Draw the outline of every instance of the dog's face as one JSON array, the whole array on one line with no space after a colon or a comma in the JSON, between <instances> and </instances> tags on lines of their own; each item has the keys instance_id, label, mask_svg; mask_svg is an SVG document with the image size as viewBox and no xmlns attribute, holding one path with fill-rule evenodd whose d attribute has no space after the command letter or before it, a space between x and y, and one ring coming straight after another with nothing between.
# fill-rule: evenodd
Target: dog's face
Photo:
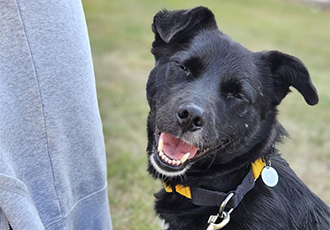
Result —
<instances>
[{"instance_id":1,"label":"dog's face","mask_svg":"<svg viewBox=\"0 0 330 230\"><path fill-rule=\"evenodd\" d=\"M148 142L149 170L154 176L166 179L184 175L197 174L210 170L220 164L225 164L237 158L245 155L254 158L252 149L261 148L265 145L272 145L275 141L270 132L276 120L276 107L289 91L290 86L295 87L304 97L307 103L311 105L316 104L318 100L316 91L312 84L307 70L301 61L294 57L275 51L255 53L245 48L218 30L212 12L202 6L191 10L171 11L161 11L154 17L153 30L155 37L152 50L155 57L156 64L149 77L147 85L147 97L150 108L148 120Z\"/></svg>"}]
</instances>

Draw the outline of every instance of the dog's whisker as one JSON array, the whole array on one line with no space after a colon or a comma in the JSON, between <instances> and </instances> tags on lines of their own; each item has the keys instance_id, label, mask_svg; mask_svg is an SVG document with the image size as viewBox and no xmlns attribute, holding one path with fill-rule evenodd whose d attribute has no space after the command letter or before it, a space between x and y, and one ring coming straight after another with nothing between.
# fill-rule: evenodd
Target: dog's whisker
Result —
<instances>
[{"instance_id":1,"label":"dog's whisker","mask_svg":"<svg viewBox=\"0 0 330 230\"><path fill-rule=\"evenodd\" d=\"M216 150L215 152L212 160L207 168L207 170L209 170L215 160L217 154Z\"/></svg>"}]
</instances>

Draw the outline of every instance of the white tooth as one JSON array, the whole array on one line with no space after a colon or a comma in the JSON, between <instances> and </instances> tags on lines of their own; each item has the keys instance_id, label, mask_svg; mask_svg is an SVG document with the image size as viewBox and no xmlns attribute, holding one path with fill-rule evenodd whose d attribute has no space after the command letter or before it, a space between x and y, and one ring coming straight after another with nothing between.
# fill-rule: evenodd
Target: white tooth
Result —
<instances>
[{"instance_id":1,"label":"white tooth","mask_svg":"<svg viewBox=\"0 0 330 230\"><path fill-rule=\"evenodd\" d=\"M171 163L174 161L170 160L168 162L169 164L173 164Z\"/></svg>"},{"instance_id":2,"label":"white tooth","mask_svg":"<svg viewBox=\"0 0 330 230\"><path fill-rule=\"evenodd\" d=\"M180 165L181 162L177 160L176 159L175 163L177 166Z\"/></svg>"},{"instance_id":3,"label":"white tooth","mask_svg":"<svg viewBox=\"0 0 330 230\"><path fill-rule=\"evenodd\" d=\"M167 156L163 155L160 157L164 160L167 158L165 157Z\"/></svg>"},{"instance_id":4,"label":"white tooth","mask_svg":"<svg viewBox=\"0 0 330 230\"><path fill-rule=\"evenodd\" d=\"M163 150L163 140L161 137L158 144L158 152L159 152Z\"/></svg>"},{"instance_id":5,"label":"white tooth","mask_svg":"<svg viewBox=\"0 0 330 230\"><path fill-rule=\"evenodd\" d=\"M165 161L167 164L169 161L169 160L166 156Z\"/></svg>"},{"instance_id":6,"label":"white tooth","mask_svg":"<svg viewBox=\"0 0 330 230\"><path fill-rule=\"evenodd\" d=\"M189 151L188 153L185 154L180 160L180 161L182 164L187 160L190 155Z\"/></svg>"},{"instance_id":7,"label":"white tooth","mask_svg":"<svg viewBox=\"0 0 330 230\"><path fill-rule=\"evenodd\" d=\"M160 157L164 155L165 154L161 151L159 151L159 155Z\"/></svg>"}]
</instances>

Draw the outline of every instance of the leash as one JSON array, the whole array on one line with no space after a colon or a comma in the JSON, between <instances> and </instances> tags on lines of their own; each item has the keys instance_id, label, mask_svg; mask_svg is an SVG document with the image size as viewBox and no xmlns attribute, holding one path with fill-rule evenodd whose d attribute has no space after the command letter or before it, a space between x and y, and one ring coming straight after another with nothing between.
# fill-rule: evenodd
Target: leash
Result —
<instances>
[{"instance_id":1,"label":"leash","mask_svg":"<svg viewBox=\"0 0 330 230\"><path fill-rule=\"evenodd\" d=\"M191 200L192 203L199 206L219 206L219 212L215 215L210 216L208 221L209 227L205 230L213 230L220 229L227 225L230 220L230 215L232 211L236 208L244 197L254 186L256 181L261 174L264 183L270 187L272 187L276 185L278 181L278 176L275 169L270 166L270 161L267 162L267 164L260 158L255 161L256 162L251 163L251 167L249 171L242 181L241 185L238 185L236 189L228 192L228 193L217 191L210 190L198 187L192 187L180 185L170 186L165 183L163 183L164 188L167 193L175 192ZM155 195L157 199L157 194L155 194Z\"/></svg>"}]
</instances>

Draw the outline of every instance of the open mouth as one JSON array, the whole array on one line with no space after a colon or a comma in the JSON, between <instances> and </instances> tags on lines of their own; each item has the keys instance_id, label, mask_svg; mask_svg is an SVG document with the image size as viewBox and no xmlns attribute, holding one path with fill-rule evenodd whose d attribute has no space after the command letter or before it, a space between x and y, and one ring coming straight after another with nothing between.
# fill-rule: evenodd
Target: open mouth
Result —
<instances>
[{"instance_id":1,"label":"open mouth","mask_svg":"<svg viewBox=\"0 0 330 230\"><path fill-rule=\"evenodd\" d=\"M183 169L187 166L189 162L191 162L195 159L205 154L209 150L207 149L202 150L198 147L186 142L182 139L174 136L165 132L161 132L159 135L157 154L154 154L154 159L160 167L169 171L178 171Z\"/></svg>"}]
</instances>

